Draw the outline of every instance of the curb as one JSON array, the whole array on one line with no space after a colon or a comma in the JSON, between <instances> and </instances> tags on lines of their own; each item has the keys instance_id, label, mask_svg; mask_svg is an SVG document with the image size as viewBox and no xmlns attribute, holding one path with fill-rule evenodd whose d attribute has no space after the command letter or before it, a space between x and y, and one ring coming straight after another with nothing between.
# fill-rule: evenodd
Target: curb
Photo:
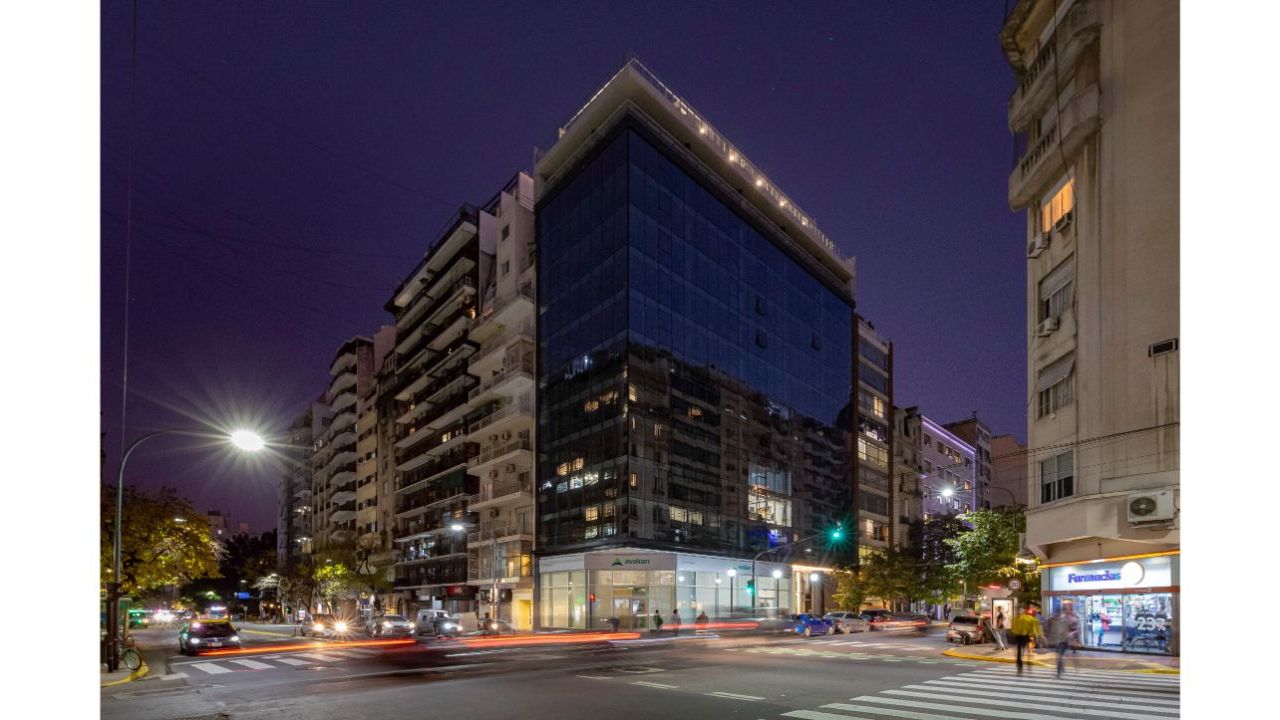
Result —
<instances>
[{"instance_id":1,"label":"curb","mask_svg":"<svg viewBox=\"0 0 1280 720\"><path fill-rule=\"evenodd\" d=\"M1016 664L1016 659L991 656L973 655L953 649L949 649L941 653L945 656L963 659L1012 664ZM1180 668L1161 668L1159 669L1118 669L1113 672L1125 672L1149 674L1180 675ZM1023 661L1034 666L1047 667L1054 667L1053 665L1037 660Z\"/></svg>"},{"instance_id":2,"label":"curb","mask_svg":"<svg viewBox=\"0 0 1280 720\"><path fill-rule=\"evenodd\" d=\"M1011 664L1016 664L1016 659L990 656L975 655L961 652L954 649L948 649L941 653L945 656L963 659L975 660ZM1034 666L1047 667L1051 666L1038 660L1030 659L1032 660L1024 660L1024 664L1030 664Z\"/></svg>"},{"instance_id":3,"label":"curb","mask_svg":"<svg viewBox=\"0 0 1280 720\"><path fill-rule=\"evenodd\" d=\"M104 688L119 685L136 680L148 674L150 668L144 661L139 669L122 679L106 683L101 683L99 687Z\"/></svg>"}]
</instances>

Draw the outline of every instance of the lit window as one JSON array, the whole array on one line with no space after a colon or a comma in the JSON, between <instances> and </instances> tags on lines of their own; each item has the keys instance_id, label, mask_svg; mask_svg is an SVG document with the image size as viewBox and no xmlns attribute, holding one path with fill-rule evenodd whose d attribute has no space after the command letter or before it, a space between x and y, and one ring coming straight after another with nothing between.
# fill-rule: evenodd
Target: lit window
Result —
<instances>
[{"instance_id":1,"label":"lit window","mask_svg":"<svg viewBox=\"0 0 1280 720\"><path fill-rule=\"evenodd\" d=\"M628 397L630 401L637 401L638 393L635 385L629 383L628 388Z\"/></svg>"},{"instance_id":2,"label":"lit window","mask_svg":"<svg viewBox=\"0 0 1280 720\"><path fill-rule=\"evenodd\" d=\"M1072 211L1074 206L1074 179L1070 178L1041 205L1041 230L1046 233L1052 230L1057 223L1068 213Z\"/></svg>"},{"instance_id":3,"label":"lit window","mask_svg":"<svg viewBox=\"0 0 1280 720\"><path fill-rule=\"evenodd\" d=\"M584 516L586 521L596 521L599 517L599 506L597 505L586 507Z\"/></svg>"},{"instance_id":4,"label":"lit window","mask_svg":"<svg viewBox=\"0 0 1280 720\"><path fill-rule=\"evenodd\" d=\"M598 536L598 527L595 525L588 525L585 529L584 538L589 539L594 538Z\"/></svg>"},{"instance_id":5,"label":"lit window","mask_svg":"<svg viewBox=\"0 0 1280 720\"><path fill-rule=\"evenodd\" d=\"M584 460L581 456L573 461L572 470L576 471L582 469L584 465Z\"/></svg>"},{"instance_id":6,"label":"lit window","mask_svg":"<svg viewBox=\"0 0 1280 720\"><path fill-rule=\"evenodd\" d=\"M589 413L594 412L599 409L600 404L598 400L593 399L586 402L583 407L584 411Z\"/></svg>"},{"instance_id":7,"label":"lit window","mask_svg":"<svg viewBox=\"0 0 1280 720\"><path fill-rule=\"evenodd\" d=\"M673 522L688 522L688 511L683 508L678 508L673 506L669 508L670 518Z\"/></svg>"}]
</instances>

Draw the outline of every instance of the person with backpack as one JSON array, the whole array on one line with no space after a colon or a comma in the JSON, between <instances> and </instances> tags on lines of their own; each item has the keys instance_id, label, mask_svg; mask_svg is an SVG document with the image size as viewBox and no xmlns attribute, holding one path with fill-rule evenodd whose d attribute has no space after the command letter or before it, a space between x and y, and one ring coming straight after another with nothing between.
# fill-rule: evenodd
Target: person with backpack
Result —
<instances>
[{"instance_id":1,"label":"person with backpack","mask_svg":"<svg viewBox=\"0 0 1280 720\"><path fill-rule=\"evenodd\" d=\"M656 633L660 631L663 624L663 620L659 611L654 609L652 626L650 629L650 633Z\"/></svg>"}]
</instances>

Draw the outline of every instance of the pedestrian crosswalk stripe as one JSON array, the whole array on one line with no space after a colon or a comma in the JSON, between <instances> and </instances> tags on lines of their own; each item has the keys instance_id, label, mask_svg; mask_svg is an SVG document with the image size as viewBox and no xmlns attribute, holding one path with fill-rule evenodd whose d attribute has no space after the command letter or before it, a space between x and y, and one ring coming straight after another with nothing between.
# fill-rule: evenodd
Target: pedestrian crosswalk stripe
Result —
<instances>
[{"instance_id":1,"label":"pedestrian crosswalk stripe","mask_svg":"<svg viewBox=\"0 0 1280 720\"><path fill-rule=\"evenodd\" d=\"M964 702L978 702L987 707L977 706L970 707L953 704L960 698L954 698L947 704L865 695L853 698L853 701L927 710L958 711L990 717L1007 718L1018 720L1060 720L1061 716L1021 711L994 709L991 705L1002 707L1061 711L1066 709L1050 708L1034 703L1003 701L984 701L964 700ZM1116 712L1076 707L1068 710L1074 715L1116 718L1120 720L1151 720L1152 716L1148 714Z\"/></svg>"},{"instance_id":2,"label":"pedestrian crosswalk stripe","mask_svg":"<svg viewBox=\"0 0 1280 720\"><path fill-rule=\"evenodd\" d=\"M1083 678L1075 679L1068 675L1061 679L1054 676L1039 676L1034 672L1020 677L1015 674L1001 674L971 673L964 676L968 679L994 682L1013 683L1035 682L1048 686L1086 688L1094 688L1100 685L1104 685L1112 689L1122 689L1126 691L1164 693L1175 690L1179 686L1155 686L1132 682L1125 678Z\"/></svg>"},{"instance_id":3,"label":"pedestrian crosswalk stripe","mask_svg":"<svg viewBox=\"0 0 1280 720\"><path fill-rule=\"evenodd\" d=\"M350 648L343 650L343 652L360 656L368 656L377 654L380 651L366 648Z\"/></svg>"},{"instance_id":4,"label":"pedestrian crosswalk stripe","mask_svg":"<svg viewBox=\"0 0 1280 720\"><path fill-rule=\"evenodd\" d=\"M192 669L197 669L210 674L216 674L233 672L232 670L223 667L211 662L197 662L191 664Z\"/></svg>"},{"instance_id":5,"label":"pedestrian crosswalk stripe","mask_svg":"<svg viewBox=\"0 0 1280 720\"><path fill-rule=\"evenodd\" d=\"M234 659L229 662L252 669L270 669L275 667L269 664L249 659Z\"/></svg>"},{"instance_id":6,"label":"pedestrian crosswalk stripe","mask_svg":"<svg viewBox=\"0 0 1280 720\"><path fill-rule=\"evenodd\" d=\"M278 662L294 666L303 666L312 664L312 661L298 659L296 658L288 658L283 657L279 658L273 658Z\"/></svg>"},{"instance_id":7,"label":"pedestrian crosswalk stripe","mask_svg":"<svg viewBox=\"0 0 1280 720\"><path fill-rule=\"evenodd\" d=\"M1057 676L1052 669L1044 670L1029 670L1026 677L1036 677L1048 680L1067 682L1112 682L1130 685L1157 688L1174 688L1180 686L1180 681L1164 681L1154 682L1130 673L1087 674L1072 672L1066 672L1061 676ZM1005 672L985 670L972 672L974 676L1001 678L1019 677L1016 671Z\"/></svg>"},{"instance_id":8,"label":"pedestrian crosswalk stripe","mask_svg":"<svg viewBox=\"0 0 1280 720\"><path fill-rule=\"evenodd\" d=\"M342 649L344 650L338 650L325 650L323 654L330 656L336 656L340 658L348 659L360 656L352 650Z\"/></svg>"},{"instance_id":9,"label":"pedestrian crosswalk stripe","mask_svg":"<svg viewBox=\"0 0 1280 720\"><path fill-rule=\"evenodd\" d=\"M1033 678L1022 679L1017 677L995 679L964 676L959 676L965 684L984 685L996 687L1017 687L1021 688L1034 687L1045 689L1072 690L1076 692L1095 692L1101 688L1109 692L1121 692L1135 696L1168 697L1171 693L1144 689L1135 690L1124 686L1118 686L1110 684L1092 683L1058 682L1046 678L1042 680Z\"/></svg>"},{"instance_id":10,"label":"pedestrian crosswalk stripe","mask_svg":"<svg viewBox=\"0 0 1280 720\"><path fill-rule=\"evenodd\" d=\"M964 680L941 679L925 681L923 686L911 685L905 687L924 687L950 689L958 688L982 690L989 692L1012 691L1016 690L1024 696L1040 696L1053 697L1057 696L1072 697L1080 697L1081 691L1073 689L1058 689L1044 688L1024 683L995 685ZM1180 704L1179 700L1162 697L1130 694L1125 695L1099 694L1089 690L1089 698L1100 700L1122 700L1130 699L1139 700L1143 703L1176 706Z\"/></svg>"},{"instance_id":11,"label":"pedestrian crosswalk stripe","mask_svg":"<svg viewBox=\"0 0 1280 720\"><path fill-rule=\"evenodd\" d=\"M1178 712L1178 706L1161 705L1157 703L1139 702L1135 697L1133 702L1127 702L1128 698L1107 701L1093 693L1088 694L1089 700L1080 700L1080 693L1074 693L1067 697L1058 697L1041 694L989 691L978 691L978 689L937 687L937 685L906 685L906 687L895 691L883 691L889 694L902 694L921 697L946 698L960 694L960 696L976 696L974 703L979 699L1008 697L1050 703L1057 702L1072 705L1085 705L1092 707L1124 708L1124 710L1145 710L1155 712Z\"/></svg>"},{"instance_id":12,"label":"pedestrian crosswalk stripe","mask_svg":"<svg viewBox=\"0 0 1280 720\"><path fill-rule=\"evenodd\" d=\"M884 694L933 700L953 701L983 704L997 704L1003 707L1024 707L1056 711L1070 710L1072 707L1083 706L1106 709L1142 710L1148 712L1172 713L1176 715L1180 710L1176 707L1141 705L1134 703L1121 703L1073 698L1057 698L1038 696L1034 697L1023 694L1010 692L988 692L963 689L946 689L923 687L916 685L910 685L903 689L885 690ZM1022 702L1010 702L1010 700L1035 701L1036 705ZM1056 707L1048 703L1064 704L1068 707Z\"/></svg>"},{"instance_id":13,"label":"pedestrian crosswalk stripe","mask_svg":"<svg viewBox=\"0 0 1280 720\"><path fill-rule=\"evenodd\" d=\"M843 714L836 714L810 710L797 710L783 713L783 716L788 717L797 718L801 720L850 720L851 716Z\"/></svg>"},{"instance_id":14,"label":"pedestrian crosswalk stripe","mask_svg":"<svg viewBox=\"0 0 1280 720\"><path fill-rule=\"evenodd\" d=\"M756 701L765 700L766 698L758 696L754 696L725 692L714 691L706 693L704 694L732 699L751 701Z\"/></svg>"},{"instance_id":15,"label":"pedestrian crosswalk stripe","mask_svg":"<svg viewBox=\"0 0 1280 720\"><path fill-rule=\"evenodd\" d=\"M340 659L327 654L313 653L298 653L299 657L309 658L316 661L325 662L331 662L338 659Z\"/></svg>"},{"instance_id":16,"label":"pedestrian crosswalk stripe","mask_svg":"<svg viewBox=\"0 0 1280 720\"><path fill-rule=\"evenodd\" d=\"M1122 678L1129 682L1152 685L1175 686L1180 685L1180 680L1176 678L1153 676L1145 676L1127 672L1084 670L1067 670L1066 674L1073 677L1099 678L1112 679ZM985 673L1006 674L1016 674L1016 670L986 670Z\"/></svg>"}]
</instances>

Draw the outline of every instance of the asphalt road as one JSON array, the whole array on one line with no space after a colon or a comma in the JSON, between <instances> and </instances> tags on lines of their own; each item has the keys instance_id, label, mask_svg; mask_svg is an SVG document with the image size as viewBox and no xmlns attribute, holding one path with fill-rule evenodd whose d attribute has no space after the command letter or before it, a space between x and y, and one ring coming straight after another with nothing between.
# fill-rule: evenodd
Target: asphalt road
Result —
<instances>
[{"instance_id":1,"label":"asphalt road","mask_svg":"<svg viewBox=\"0 0 1280 720\"><path fill-rule=\"evenodd\" d=\"M191 718L436 718L684 718L727 717L817 720L864 718L923 720L990 717L1024 717L1033 720L1072 717L1135 719L1178 717L1177 678L1114 673L1077 673L1060 682L1043 669L1019 679L1009 666L944 658L941 632L927 635L875 633L808 639L780 636L682 638L516 648L435 647L347 647L245 634L252 647L297 646L233 656L186 658L140 638L154 677L102 690L103 719L176 720ZM149 629L162 644L165 636Z\"/></svg>"}]
</instances>

